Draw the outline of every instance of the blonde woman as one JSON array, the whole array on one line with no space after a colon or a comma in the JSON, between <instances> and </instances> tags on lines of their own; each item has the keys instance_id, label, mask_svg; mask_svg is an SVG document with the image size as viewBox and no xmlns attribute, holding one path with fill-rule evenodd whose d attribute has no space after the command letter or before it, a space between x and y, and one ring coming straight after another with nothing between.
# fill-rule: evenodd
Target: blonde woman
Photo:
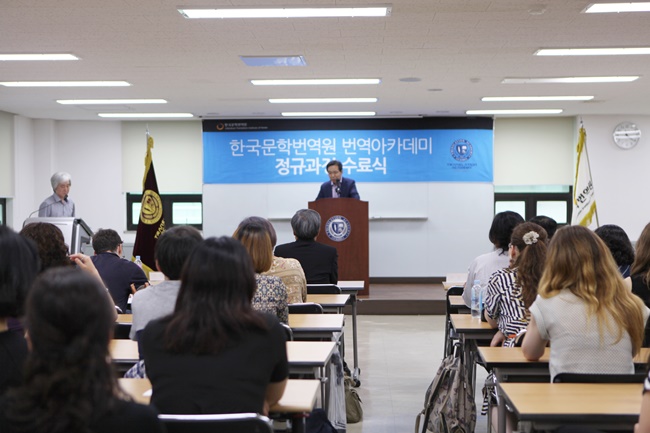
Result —
<instances>
[{"instance_id":1,"label":"blonde woman","mask_svg":"<svg viewBox=\"0 0 650 433\"><path fill-rule=\"evenodd\" d=\"M643 339L644 325L649 313L642 301L627 289L615 262L603 241L589 229L579 226L568 226L557 231L548 249L545 267L539 286L537 298L530 308L531 318L522 347L524 355L528 360L538 360L544 352L545 347L550 340L552 347L549 366L552 380L559 373L610 374L630 374L634 372L633 358L639 351Z\"/></svg>"}]
</instances>

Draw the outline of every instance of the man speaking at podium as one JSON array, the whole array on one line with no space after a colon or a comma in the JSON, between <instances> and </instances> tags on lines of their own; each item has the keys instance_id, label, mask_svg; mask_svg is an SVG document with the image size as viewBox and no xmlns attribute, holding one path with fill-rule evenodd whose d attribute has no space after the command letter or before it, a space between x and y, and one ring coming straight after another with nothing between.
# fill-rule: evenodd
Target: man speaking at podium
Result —
<instances>
[{"instance_id":1,"label":"man speaking at podium","mask_svg":"<svg viewBox=\"0 0 650 433\"><path fill-rule=\"evenodd\" d=\"M51 183L54 194L44 200L39 207L38 212L39 217L75 217L75 207L74 202L68 198L71 184L71 175L65 172L57 172L51 176Z\"/></svg>"},{"instance_id":2,"label":"man speaking at podium","mask_svg":"<svg viewBox=\"0 0 650 433\"><path fill-rule=\"evenodd\" d=\"M355 180L348 178L343 178L342 173L343 167L341 162L337 160L332 160L325 166L330 180L322 184L316 200L324 198L348 198L361 199L357 190Z\"/></svg>"}]
</instances>

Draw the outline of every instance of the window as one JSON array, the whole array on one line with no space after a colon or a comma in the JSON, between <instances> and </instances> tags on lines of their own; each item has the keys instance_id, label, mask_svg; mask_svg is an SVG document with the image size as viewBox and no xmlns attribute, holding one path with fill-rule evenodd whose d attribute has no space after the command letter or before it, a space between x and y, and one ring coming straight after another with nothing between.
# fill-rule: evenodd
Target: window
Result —
<instances>
[{"instance_id":1,"label":"window","mask_svg":"<svg viewBox=\"0 0 650 433\"><path fill-rule=\"evenodd\" d=\"M572 186L560 186L558 187L495 187L495 193L494 197L495 207L495 214L504 211L509 210L517 212L526 220L538 215L544 215L554 219L561 226L570 224L572 211Z\"/></svg>"},{"instance_id":2,"label":"window","mask_svg":"<svg viewBox=\"0 0 650 433\"><path fill-rule=\"evenodd\" d=\"M2 226L6 225L6 198L0 198L0 226Z\"/></svg>"},{"instance_id":3,"label":"window","mask_svg":"<svg viewBox=\"0 0 650 433\"><path fill-rule=\"evenodd\" d=\"M202 194L160 194L163 206L163 212L165 223L167 228L179 225L190 225L202 231ZM136 231L139 220L141 206L142 194L137 194L127 193L127 230Z\"/></svg>"}]
</instances>

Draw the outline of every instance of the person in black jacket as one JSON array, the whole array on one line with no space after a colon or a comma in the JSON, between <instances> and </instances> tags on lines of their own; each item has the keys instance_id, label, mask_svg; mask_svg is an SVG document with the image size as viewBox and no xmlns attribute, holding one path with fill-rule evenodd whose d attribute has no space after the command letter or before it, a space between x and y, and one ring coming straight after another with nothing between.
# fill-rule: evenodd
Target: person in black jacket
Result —
<instances>
[{"instance_id":1,"label":"person in black jacket","mask_svg":"<svg viewBox=\"0 0 650 433\"><path fill-rule=\"evenodd\" d=\"M325 182L321 185L319 193L316 199L317 200L324 198L348 198L361 199L357 190L355 181L350 178L344 178L342 175L343 167L341 162L337 160L331 160L326 166L326 170L330 179L329 181Z\"/></svg>"},{"instance_id":2,"label":"person in black jacket","mask_svg":"<svg viewBox=\"0 0 650 433\"><path fill-rule=\"evenodd\" d=\"M275 255L279 257L298 259L302 267L308 284L336 284L338 280L338 254L336 248L316 242L316 238L320 230L321 222L320 214L314 210L308 209L301 209L292 217L291 224L296 241L276 246Z\"/></svg>"}]
</instances>

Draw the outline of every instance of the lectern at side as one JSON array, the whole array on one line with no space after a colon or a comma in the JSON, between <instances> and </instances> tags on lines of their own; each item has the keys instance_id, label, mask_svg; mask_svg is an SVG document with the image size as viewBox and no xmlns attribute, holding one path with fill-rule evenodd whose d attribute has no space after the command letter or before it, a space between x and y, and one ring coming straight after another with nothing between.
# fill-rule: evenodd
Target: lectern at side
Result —
<instances>
[{"instance_id":1,"label":"lectern at side","mask_svg":"<svg viewBox=\"0 0 650 433\"><path fill-rule=\"evenodd\" d=\"M368 202L350 198L326 198L308 203L308 207L318 212L321 217L321 227L317 241L337 248L338 256L338 274L339 280L364 280L364 289L358 295L369 295L369 225Z\"/></svg>"}]
</instances>

